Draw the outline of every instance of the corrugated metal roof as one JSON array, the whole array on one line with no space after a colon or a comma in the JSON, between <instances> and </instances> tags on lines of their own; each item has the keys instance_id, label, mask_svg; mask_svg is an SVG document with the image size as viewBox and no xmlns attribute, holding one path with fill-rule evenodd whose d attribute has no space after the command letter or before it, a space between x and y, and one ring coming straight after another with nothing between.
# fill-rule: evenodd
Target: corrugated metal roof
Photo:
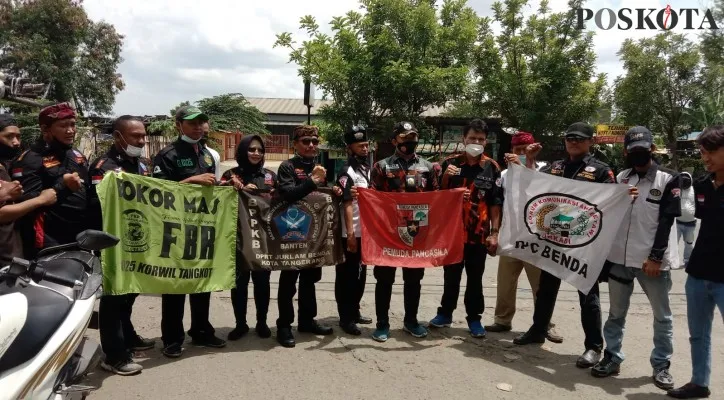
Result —
<instances>
[{"instance_id":1,"label":"corrugated metal roof","mask_svg":"<svg viewBox=\"0 0 724 400\"><path fill-rule=\"evenodd\" d=\"M248 102L257 108L262 112L266 114L297 115L307 115L307 108L304 104L304 100L300 98L299 99L289 98L263 98L247 97ZM431 107L421 114L422 117L435 117L439 116L451 106L452 101L445 107ZM316 99L311 110L311 115L317 115L317 111L324 105L332 104L333 100L328 100Z\"/></svg>"}]
</instances>

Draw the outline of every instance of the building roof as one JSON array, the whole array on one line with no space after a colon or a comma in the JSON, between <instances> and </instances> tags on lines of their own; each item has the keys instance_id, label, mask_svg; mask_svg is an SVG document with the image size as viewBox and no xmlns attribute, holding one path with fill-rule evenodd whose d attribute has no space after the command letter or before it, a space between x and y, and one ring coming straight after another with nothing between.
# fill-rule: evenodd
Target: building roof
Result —
<instances>
[{"instance_id":1,"label":"building roof","mask_svg":"<svg viewBox=\"0 0 724 400\"><path fill-rule=\"evenodd\" d=\"M298 115L307 115L307 106L304 105L304 100L300 98L263 98L247 97L248 102L257 108L263 113L267 114ZM435 117L439 116L447 110L451 106L452 101L445 107L436 107L434 106L429 108L420 115L423 117ZM322 106L334 104L332 100L315 99L311 111L311 115L317 115L318 111Z\"/></svg>"}]
</instances>

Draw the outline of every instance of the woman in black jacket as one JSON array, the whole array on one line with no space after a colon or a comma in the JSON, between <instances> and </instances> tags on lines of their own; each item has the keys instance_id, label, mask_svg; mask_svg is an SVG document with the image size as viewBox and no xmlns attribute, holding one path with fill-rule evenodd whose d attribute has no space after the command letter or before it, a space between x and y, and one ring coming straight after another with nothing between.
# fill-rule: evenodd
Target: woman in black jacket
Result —
<instances>
[{"instance_id":1,"label":"woman in black jacket","mask_svg":"<svg viewBox=\"0 0 724 400\"><path fill-rule=\"evenodd\" d=\"M266 321L270 299L270 279L271 271L251 271L240 269L240 261L242 256L237 249L236 288L231 290L231 298L237 325L228 335L228 339L232 341L239 339L249 332L249 328L246 320L249 279L253 280L254 288L254 296L257 313L256 333L259 337L268 338L272 335ZM276 175L273 171L264 168L264 159L265 149L263 139L257 135L251 135L243 138L236 149L236 159L238 166L225 172L221 178L221 185L232 185L239 190L251 190L255 189L270 190L275 189Z\"/></svg>"}]
</instances>

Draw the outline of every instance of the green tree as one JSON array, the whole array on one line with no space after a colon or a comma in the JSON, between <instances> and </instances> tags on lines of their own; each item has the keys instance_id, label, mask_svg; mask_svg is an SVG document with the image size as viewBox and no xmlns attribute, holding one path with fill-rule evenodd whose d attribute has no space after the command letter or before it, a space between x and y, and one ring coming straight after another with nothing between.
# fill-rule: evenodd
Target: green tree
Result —
<instances>
[{"instance_id":1,"label":"green tree","mask_svg":"<svg viewBox=\"0 0 724 400\"><path fill-rule=\"evenodd\" d=\"M623 61L626 74L617 78L615 90L615 108L621 112L625 125L645 125L653 131L663 134L666 145L672 154L672 168L678 168L677 139L690 128L687 123L687 109L701 97L701 69L700 56L698 46L682 35L666 32L651 38L645 38L635 42L629 38L624 42L618 54Z\"/></svg>"},{"instance_id":2,"label":"green tree","mask_svg":"<svg viewBox=\"0 0 724 400\"><path fill-rule=\"evenodd\" d=\"M117 93L124 88L124 83L117 71L118 66L121 61L122 36L117 33L113 26L105 22L95 22L89 19L82 6L82 0L0 0L0 66L18 76L27 76L36 81L53 83L48 98L57 101L73 101L81 113L110 113Z\"/></svg>"},{"instance_id":3,"label":"green tree","mask_svg":"<svg viewBox=\"0 0 724 400\"><path fill-rule=\"evenodd\" d=\"M571 123L588 119L596 113L605 80L604 74L595 75L595 55L593 51L592 34L575 28L575 9L582 6L582 0L569 1L569 12L551 13L547 0L542 0L536 14L524 20L523 11L529 0L506 0L493 3L493 19L484 18L480 26L478 44L474 53L475 81L465 102L472 104L477 115L499 114L505 124L534 133L538 137L556 137ZM502 33L496 36L490 27L493 22L501 25ZM460 107L470 107L468 103Z\"/></svg>"},{"instance_id":4,"label":"green tree","mask_svg":"<svg viewBox=\"0 0 724 400\"><path fill-rule=\"evenodd\" d=\"M202 99L194 103L209 117L210 131L225 131L258 134L264 135L269 133L264 124L267 119L265 114L252 105L240 93L230 93ZM178 136L174 120L176 112L180 107L191 105L190 101L185 101L170 110L170 118L154 121L149 126L149 133L167 136Z\"/></svg>"},{"instance_id":5,"label":"green tree","mask_svg":"<svg viewBox=\"0 0 724 400\"><path fill-rule=\"evenodd\" d=\"M724 0L716 0L712 9L714 17L720 29L716 30L713 29L705 31L701 36L700 48L704 62L704 77L703 81L705 90L716 93L720 92L724 92Z\"/></svg>"},{"instance_id":6,"label":"green tree","mask_svg":"<svg viewBox=\"0 0 724 400\"><path fill-rule=\"evenodd\" d=\"M264 123L267 119L266 115L260 111L246 100L242 94L236 93L229 93L199 100L196 104L203 112L209 116L210 127L212 131L220 131L220 130L253 134L269 134Z\"/></svg>"},{"instance_id":7,"label":"green tree","mask_svg":"<svg viewBox=\"0 0 724 400\"><path fill-rule=\"evenodd\" d=\"M476 37L479 18L464 0L445 0L438 6L435 1L403 0L359 0L363 13L352 11L343 16L336 17L331 21L332 35L322 33L313 15L301 18L300 27L307 32L308 39L299 44L295 43L288 32L278 34L275 46L290 49L290 61L299 65L299 75L314 82L317 87L334 100L334 104L320 109L321 117L340 128L356 123L363 123L377 133L388 132L394 120L410 120L422 127L421 113L431 106L443 106L450 100L459 97L468 84L472 51Z\"/></svg>"}]
</instances>

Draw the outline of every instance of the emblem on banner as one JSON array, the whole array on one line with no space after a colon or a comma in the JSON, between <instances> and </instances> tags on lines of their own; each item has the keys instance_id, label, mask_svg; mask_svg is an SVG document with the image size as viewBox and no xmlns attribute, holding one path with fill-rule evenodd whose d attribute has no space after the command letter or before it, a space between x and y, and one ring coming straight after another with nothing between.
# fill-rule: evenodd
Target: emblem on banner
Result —
<instances>
[{"instance_id":1,"label":"emblem on banner","mask_svg":"<svg viewBox=\"0 0 724 400\"><path fill-rule=\"evenodd\" d=\"M149 248L148 244L149 234L149 224L147 219L143 213L134 209L128 209L122 214L122 218L124 226L124 232L122 243L124 251L131 253L141 253L147 251Z\"/></svg>"},{"instance_id":2,"label":"emblem on banner","mask_svg":"<svg viewBox=\"0 0 724 400\"><path fill-rule=\"evenodd\" d=\"M292 205L274 217L273 220L281 239L287 241L306 241L312 224L312 216L295 205Z\"/></svg>"},{"instance_id":3,"label":"emblem on banner","mask_svg":"<svg viewBox=\"0 0 724 400\"><path fill-rule=\"evenodd\" d=\"M398 221L398 233L401 240L407 245L412 247L416 238L419 240L426 236L428 228L429 205L425 204L418 204L416 205L397 205Z\"/></svg>"},{"instance_id":4,"label":"emblem on banner","mask_svg":"<svg viewBox=\"0 0 724 400\"><path fill-rule=\"evenodd\" d=\"M571 248L583 247L594 241L597 237L601 230L602 213L595 205L575 196L555 193L546 193L534 197L526 204L525 217L525 223L530 233L535 235L540 239L562 247Z\"/></svg>"}]
</instances>

